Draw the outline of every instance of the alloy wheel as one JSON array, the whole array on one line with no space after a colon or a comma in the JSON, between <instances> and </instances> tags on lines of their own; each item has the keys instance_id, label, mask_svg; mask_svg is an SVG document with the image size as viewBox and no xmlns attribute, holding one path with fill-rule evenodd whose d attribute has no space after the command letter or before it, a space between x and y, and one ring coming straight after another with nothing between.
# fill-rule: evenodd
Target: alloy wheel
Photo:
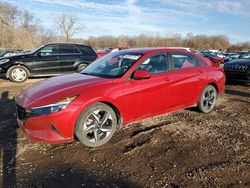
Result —
<instances>
[{"instance_id":1,"label":"alloy wheel","mask_svg":"<svg viewBox=\"0 0 250 188\"><path fill-rule=\"evenodd\" d=\"M83 132L84 136L88 139L88 141L96 143L104 140L109 136L112 130L112 126L113 120L111 115L108 111L104 110L96 110L92 112L86 119L83 126Z\"/></svg>"},{"instance_id":2,"label":"alloy wheel","mask_svg":"<svg viewBox=\"0 0 250 188\"><path fill-rule=\"evenodd\" d=\"M216 92L215 88L211 87L212 88L208 88L204 93L202 97L202 104L204 109L209 110L213 108L214 106L215 105L217 92Z\"/></svg>"}]
</instances>

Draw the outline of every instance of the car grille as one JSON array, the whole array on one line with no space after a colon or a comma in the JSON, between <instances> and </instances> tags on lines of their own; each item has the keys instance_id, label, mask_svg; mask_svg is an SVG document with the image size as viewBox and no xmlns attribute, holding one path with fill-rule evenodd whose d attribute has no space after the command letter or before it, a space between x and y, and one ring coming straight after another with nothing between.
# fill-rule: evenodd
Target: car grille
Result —
<instances>
[{"instance_id":1,"label":"car grille","mask_svg":"<svg viewBox=\"0 0 250 188\"><path fill-rule=\"evenodd\" d=\"M29 114L26 110L26 109L18 105L16 105L17 107L17 115L20 120L26 120L24 119L28 118Z\"/></svg>"},{"instance_id":2,"label":"car grille","mask_svg":"<svg viewBox=\"0 0 250 188\"><path fill-rule=\"evenodd\" d=\"M248 66L246 65L225 65L224 68L225 71L228 72L247 72L248 70Z\"/></svg>"}]
</instances>

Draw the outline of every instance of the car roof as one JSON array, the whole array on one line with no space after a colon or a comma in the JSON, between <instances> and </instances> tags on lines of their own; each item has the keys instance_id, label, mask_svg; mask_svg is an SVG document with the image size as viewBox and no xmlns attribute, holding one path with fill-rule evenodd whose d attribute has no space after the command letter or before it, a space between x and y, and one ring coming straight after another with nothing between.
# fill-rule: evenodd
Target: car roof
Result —
<instances>
[{"instance_id":1,"label":"car roof","mask_svg":"<svg viewBox=\"0 0 250 188\"><path fill-rule=\"evenodd\" d=\"M91 46L83 44L77 43L70 43L60 42L57 42L53 43L49 43L42 46L51 45L51 44L54 45L52 44L59 45L57 44L66 45L71 45L84 46L91 47Z\"/></svg>"},{"instance_id":2,"label":"car roof","mask_svg":"<svg viewBox=\"0 0 250 188\"><path fill-rule=\"evenodd\" d=\"M123 51L138 53L144 54L152 52L181 52L190 53L190 52L184 49L180 49L168 47L154 47L152 48L132 48L124 50Z\"/></svg>"}]
</instances>

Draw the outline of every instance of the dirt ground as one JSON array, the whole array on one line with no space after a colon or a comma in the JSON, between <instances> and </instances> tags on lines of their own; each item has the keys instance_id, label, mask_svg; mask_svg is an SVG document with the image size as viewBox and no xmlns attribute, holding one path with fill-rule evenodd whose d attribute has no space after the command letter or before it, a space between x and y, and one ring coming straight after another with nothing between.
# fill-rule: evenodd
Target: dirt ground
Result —
<instances>
[{"instance_id":1,"label":"dirt ground","mask_svg":"<svg viewBox=\"0 0 250 188\"><path fill-rule=\"evenodd\" d=\"M72 143L55 145L30 142L18 128L15 119L15 107L12 99L15 94L25 87L34 84L39 79L32 79L24 84L15 84L6 80L0 79L0 166L0 186L5 187L250 187L250 86L227 85L225 94L221 96L214 111L209 114L203 114L193 109L182 110L131 124L125 128L117 131L112 139L105 145L99 148L87 148L76 141Z\"/></svg>"}]
</instances>

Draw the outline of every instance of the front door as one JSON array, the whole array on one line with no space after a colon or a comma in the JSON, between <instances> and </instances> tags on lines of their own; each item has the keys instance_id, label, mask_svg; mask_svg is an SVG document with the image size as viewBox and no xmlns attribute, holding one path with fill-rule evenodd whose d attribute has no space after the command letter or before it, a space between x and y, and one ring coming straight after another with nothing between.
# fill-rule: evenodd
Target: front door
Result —
<instances>
[{"instance_id":1,"label":"front door","mask_svg":"<svg viewBox=\"0 0 250 188\"><path fill-rule=\"evenodd\" d=\"M60 73L60 63L57 58L58 54L58 47L56 44L53 44L45 46L44 47L34 54L34 57L32 61L28 63L31 70L32 74L38 75L43 74L41 75L48 74L56 74Z\"/></svg>"},{"instance_id":2,"label":"front door","mask_svg":"<svg viewBox=\"0 0 250 188\"><path fill-rule=\"evenodd\" d=\"M125 109L129 112L125 121L129 122L138 119L152 115L159 114L167 111L170 106L171 108L172 102L172 95L171 86L172 80L169 76L168 69L169 71L168 57L166 53L156 54L151 56L143 61L136 69L149 71L151 74L151 78L148 79L138 80L133 79L133 76L128 80L125 81L124 86L124 105Z\"/></svg>"}]
</instances>

